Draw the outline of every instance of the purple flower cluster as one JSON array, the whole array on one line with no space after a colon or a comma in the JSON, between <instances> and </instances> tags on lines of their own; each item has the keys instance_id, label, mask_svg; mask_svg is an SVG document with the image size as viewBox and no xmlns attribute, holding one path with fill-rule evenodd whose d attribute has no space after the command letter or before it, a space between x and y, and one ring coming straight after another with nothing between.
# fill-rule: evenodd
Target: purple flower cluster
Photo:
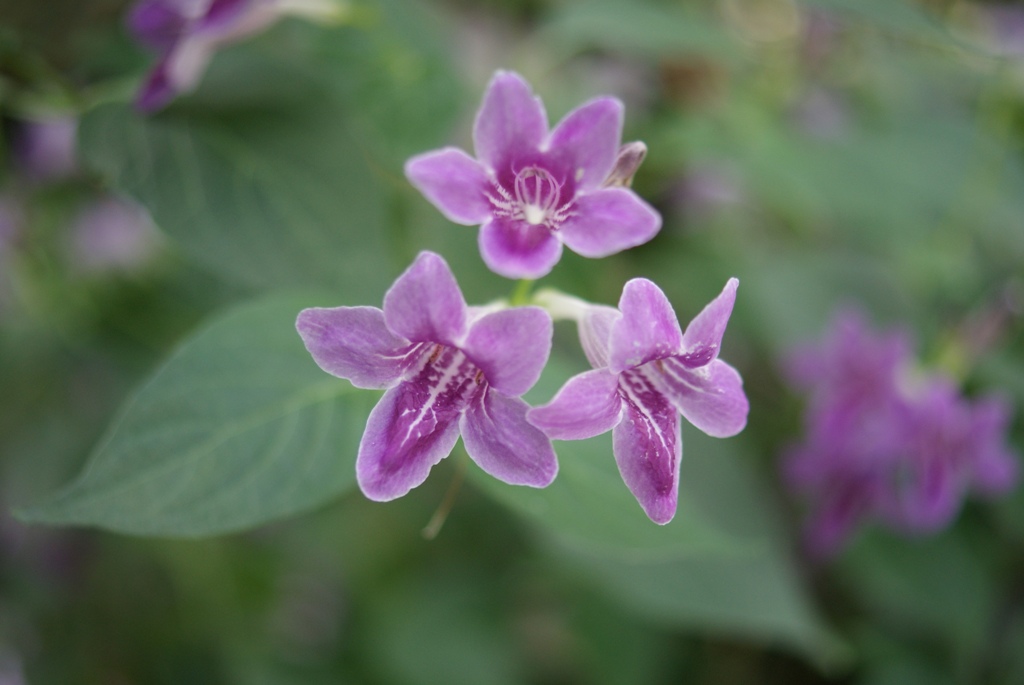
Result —
<instances>
[{"instance_id":1,"label":"purple flower cluster","mask_svg":"<svg viewBox=\"0 0 1024 685\"><path fill-rule=\"evenodd\" d=\"M513 307L504 302L469 308L445 260L424 251L386 294L382 309L367 307L312 308L299 313L296 328L319 367L360 387L386 390L369 417L356 459L357 480L366 497L383 501L402 496L425 480L431 467L450 453L461 435L468 456L490 475L510 484L545 487L555 478L558 466L551 439L578 440L613 431L613 453L627 485L651 520L663 525L675 516L681 455L680 414L710 435L724 437L742 431L749 408L738 372L717 357L735 299L736 279L683 331L667 298L653 282L637 278L626 284L617 310L551 291L534 297L534 306ZM550 133L544 108L521 76L501 71L492 79L473 127L476 159L453 147L415 156L405 166L410 181L449 219L465 225L481 224L479 246L485 263L497 274L512 278L535 278L548 274L560 258L563 244L586 257L603 257L650 240L661 227L660 216L628 187L647 150L643 143L620 144L623 110L619 100L598 97L568 114ZM548 405L531 409L521 398L539 379L552 347L552 315L576 320L584 352L595 369L571 379Z\"/></svg>"},{"instance_id":2,"label":"purple flower cluster","mask_svg":"<svg viewBox=\"0 0 1024 685\"><path fill-rule=\"evenodd\" d=\"M1020 463L1004 442L1010 416L1009 405L992 396L971 401L963 397L951 380L938 375L915 377L909 337L902 333L874 334L857 312L842 312L820 345L796 351L786 369L791 383L808 394L804 441L790 450L782 463L787 486L807 499L811 508L805 536L809 550L819 558L836 554L859 525L873 519L907 534L924 534L940 530L952 521L969 491L988 497L1006 492L1016 484Z\"/></svg>"}]
</instances>

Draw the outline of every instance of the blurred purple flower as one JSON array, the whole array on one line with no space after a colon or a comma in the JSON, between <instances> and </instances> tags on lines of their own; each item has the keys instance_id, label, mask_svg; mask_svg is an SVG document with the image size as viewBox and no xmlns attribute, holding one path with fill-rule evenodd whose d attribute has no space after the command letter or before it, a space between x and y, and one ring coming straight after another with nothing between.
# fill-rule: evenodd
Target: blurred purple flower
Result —
<instances>
[{"instance_id":1,"label":"blurred purple flower","mask_svg":"<svg viewBox=\"0 0 1024 685\"><path fill-rule=\"evenodd\" d=\"M89 203L73 220L69 237L71 256L76 267L85 272L132 271L142 266L152 258L160 244L160 237L148 214L140 205L112 196L107 196Z\"/></svg>"},{"instance_id":2,"label":"blurred purple flower","mask_svg":"<svg viewBox=\"0 0 1024 685\"><path fill-rule=\"evenodd\" d=\"M1012 488L1018 478L1018 463L1004 442L1011 412L1002 400L987 397L972 403L962 397L951 381L937 375L914 382L909 337L903 332L878 334L870 330L860 314L847 310L839 315L819 346L798 348L788 363L787 374L794 386L808 393L804 440L786 453L782 466L787 486L809 500L810 510L805 536L809 551L820 559L836 554L859 525L874 518L907 533L931 533L951 523L968 491L994 496Z\"/></svg>"},{"instance_id":3,"label":"blurred purple flower","mask_svg":"<svg viewBox=\"0 0 1024 685\"><path fill-rule=\"evenodd\" d=\"M1019 58L1024 56L1024 8L1008 5L981 5L977 8L982 12L986 21L991 47L998 53L1007 57Z\"/></svg>"},{"instance_id":4,"label":"blurred purple flower","mask_svg":"<svg viewBox=\"0 0 1024 685\"><path fill-rule=\"evenodd\" d=\"M840 41L843 28L843 24L837 14L820 8L807 8L804 12L804 28L801 46L801 56L803 64L812 69L820 69L837 50L840 46Z\"/></svg>"},{"instance_id":5,"label":"blurred purple flower","mask_svg":"<svg viewBox=\"0 0 1024 685\"><path fill-rule=\"evenodd\" d=\"M53 117L44 119L28 120L17 123L12 144L14 157L25 176L34 181L53 181L72 175L77 170L76 143L78 120L73 117Z\"/></svg>"},{"instance_id":6,"label":"blurred purple flower","mask_svg":"<svg viewBox=\"0 0 1024 685\"><path fill-rule=\"evenodd\" d=\"M4 644L0 642L0 685L26 685L21 658L11 649Z\"/></svg>"},{"instance_id":7,"label":"blurred purple flower","mask_svg":"<svg viewBox=\"0 0 1024 685\"><path fill-rule=\"evenodd\" d=\"M834 140L842 137L849 131L850 119L848 107L839 94L822 88L811 88L794 107L791 112L792 119L797 128L808 136L826 140Z\"/></svg>"},{"instance_id":8,"label":"blurred purple flower","mask_svg":"<svg viewBox=\"0 0 1024 685\"><path fill-rule=\"evenodd\" d=\"M127 17L128 28L138 41L158 54L160 58L145 81L136 99L136 107L143 112L153 112L164 107L179 94L189 92L197 86L206 68L216 51L223 46L261 32L287 14L299 14L328 20L339 15L340 7L331 0L138 0Z\"/></svg>"},{"instance_id":9,"label":"blurred purple flower","mask_svg":"<svg viewBox=\"0 0 1024 685\"><path fill-rule=\"evenodd\" d=\"M738 281L733 277L718 296L682 331L670 302L655 284L645 279L634 279L626 283L617 309L591 305L579 320L581 342L594 370L577 375L563 386L549 404L530 410L528 420L554 439L580 440L613 430L613 451L621 476L650 519L659 524L669 523L676 511L682 447L680 413L700 430L714 437L732 437L745 427L749 406L738 371L718 358L721 342L734 304Z\"/></svg>"},{"instance_id":10,"label":"blurred purple flower","mask_svg":"<svg viewBox=\"0 0 1024 685\"><path fill-rule=\"evenodd\" d=\"M557 473L557 461L549 439L526 421L527 404L520 398L538 379L550 352L553 331L550 315L536 306L493 311L468 307L447 263L435 253L422 252L385 294L383 310L371 307L311 308L299 313L296 328L317 364L328 373L346 379L359 388L388 389L370 415L356 458L357 480L366 497L382 502L402 496L425 480L431 467L449 454L461 434L467 454L486 472L507 483L540 487L549 485Z\"/></svg>"},{"instance_id":11,"label":"blurred purple flower","mask_svg":"<svg viewBox=\"0 0 1024 685\"><path fill-rule=\"evenodd\" d=\"M738 178L730 169L711 163L701 163L687 169L685 173L672 192L672 199L687 218L694 220L702 220L729 206L743 202L744 193Z\"/></svg>"},{"instance_id":12,"label":"blurred purple flower","mask_svg":"<svg viewBox=\"0 0 1024 685\"><path fill-rule=\"evenodd\" d=\"M451 221L465 225L481 225L479 244L484 261L492 271L509 278L538 278L550 272L560 258L563 243L582 256L600 258L649 241L661 227L661 217L626 186L605 184L619 157L624 105L613 97L593 99L570 113L550 132L544 106L518 74L500 71L493 76L475 120L473 137L476 160L460 149L449 147L415 156L406 163L405 172L411 183Z\"/></svg>"},{"instance_id":13,"label":"blurred purple flower","mask_svg":"<svg viewBox=\"0 0 1024 685\"><path fill-rule=\"evenodd\" d=\"M892 488L880 514L892 527L912 533L928 533L942 529L954 519L965 496L971 491L990 496L1003 494L1013 487L1018 477L1019 465L1005 443L1011 409L1003 400L989 397L972 403L961 397L958 390L948 379L938 377L932 379L902 407L902 458L894 465L897 470L892 480Z\"/></svg>"}]
</instances>

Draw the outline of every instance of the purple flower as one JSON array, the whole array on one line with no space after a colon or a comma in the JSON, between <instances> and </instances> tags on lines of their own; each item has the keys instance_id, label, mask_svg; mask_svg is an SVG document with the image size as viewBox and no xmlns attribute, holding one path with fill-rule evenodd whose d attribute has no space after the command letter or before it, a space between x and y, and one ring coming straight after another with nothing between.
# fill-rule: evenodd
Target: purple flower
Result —
<instances>
[{"instance_id":1,"label":"purple flower","mask_svg":"<svg viewBox=\"0 0 1024 685\"><path fill-rule=\"evenodd\" d=\"M77 268L87 273L128 272L140 269L154 257L160 245L160 237L148 213L141 206L129 201L112 196L105 196L89 203L79 212L72 223L69 239L69 250Z\"/></svg>"},{"instance_id":2,"label":"purple flower","mask_svg":"<svg viewBox=\"0 0 1024 685\"><path fill-rule=\"evenodd\" d=\"M537 381L550 353L552 334L551 316L537 306L494 311L468 307L447 263L437 254L424 251L386 293L382 310L371 307L312 308L299 313L297 329L317 364L328 373L349 380L357 388L388 389L371 413L360 444L356 464L358 484L369 499L385 501L402 496L425 480L431 467L449 454L461 434L467 453L483 470L506 483L545 488L557 474L556 456L548 438L526 421L527 404L519 398Z\"/></svg>"},{"instance_id":3,"label":"purple flower","mask_svg":"<svg viewBox=\"0 0 1024 685\"><path fill-rule=\"evenodd\" d=\"M1009 405L993 396L972 403L963 398L954 384L945 378L935 377L906 402L899 419L902 428L901 459L895 460L891 484L878 514L892 527L911 533L930 533L946 527L955 517L964 498L972 490L988 496L1003 494L1015 485L1019 469L1017 461L1004 442L1010 416Z\"/></svg>"},{"instance_id":4,"label":"purple flower","mask_svg":"<svg viewBox=\"0 0 1024 685\"><path fill-rule=\"evenodd\" d=\"M618 160L624 107L619 100L608 97L595 98L571 112L549 133L545 109L519 74L498 71L490 83L475 121L473 136L476 160L460 149L450 147L416 156L408 161L404 170L411 183L451 221L465 225L481 225L479 244L483 259L492 271L509 278L537 278L549 273L560 257L563 243L582 256L600 258L649 241L661 227L660 215L620 182L606 183Z\"/></svg>"},{"instance_id":5,"label":"purple flower","mask_svg":"<svg viewBox=\"0 0 1024 685\"><path fill-rule=\"evenodd\" d=\"M330 0L139 0L132 8L127 21L129 29L140 42L159 54L158 62L146 79L136 99L136 105L142 112L152 112L161 109L178 95L190 91L196 87L215 52L222 46L261 32L286 14L301 14L317 18L330 18L338 14L340 8Z\"/></svg>"},{"instance_id":6,"label":"purple flower","mask_svg":"<svg viewBox=\"0 0 1024 685\"><path fill-rule=\"evenodd\" d=\"M808 393L804 441L787 452L782 467L787 486L807 498L810 510L805 533L808 550L819 559L836 554L861 523L875 519L903 532L921 534L941 529L952 521L969 491L995 496L1013 487L1018 475L1018 463L1004 442L1010 411L1003 401L989 397L969 403L949 380L939 376L914 377L909 337L903 332L880 334L871 331L861 315L849 310L840 314L819 347L798 349L786 369L792 383Z\"/></svg>"},{"instance_id":7,"label":"purple flower","mask_svg":"<svg viewBox=\"0 0 1024 685\"><path fill-rule=\"evenodd\" d=\"M19 123L15 130L15 137L12 145L14 154L21 170L30 178L37 181L55 181L72 175L77 170L76 149L78 119L68 116L29 120Z\"/></svg>"},{"instance_id":8,"label":"purple flower","mask_svg":"<svg viewBox=\"0 0 1024 685\"><path fill-rule=\"evenodd\" d=\"M749 406L738 371L718 358L721 342L734 304L738 280L730 279L722 292L682 332L673 309L663 292L647 279L633 279L625 285L617 311L609 307L591 306L578 318L582 345L594 369L571 378L548 405L530 410L528 420L554 439L579 440L613 430L613 451L622 477L650 519L663 525L673 519L677 503L681 447L680 413L700 430L714 437L734 436L745 427Z\"/></svg>"}]
</instances>

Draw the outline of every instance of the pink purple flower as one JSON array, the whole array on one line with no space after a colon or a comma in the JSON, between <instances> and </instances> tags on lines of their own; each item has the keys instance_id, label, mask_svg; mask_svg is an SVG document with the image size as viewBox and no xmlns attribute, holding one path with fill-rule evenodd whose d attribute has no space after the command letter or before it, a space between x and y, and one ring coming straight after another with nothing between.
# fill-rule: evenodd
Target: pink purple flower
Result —
<instances>
[{"instance_id":1,"label":"pink purple flower","mask_svg":"<svg viewBox=\"0 0 1024 685\"><path fill-rule=\"evenodd\" d=\"M623 104L615 98L601 97L588 102L571 112L550 132L545 109L519 74L499 71L492 79L476 117L473 133L475 159L459 148L449 147L412 157L404 170L411 183L452 222L465 225L480 225L479 244L483 259L492 271L509 278L538 278L550 272L561 256L563 244L585 257L604 257L649 241L661 227L661 216L616 178L606 184L618 161L623 120Z\"/></svg>"},{"instance_id":2,"label":"pink purple flower","mask_svg":"<svg viewBox=\"0 0 1024 685\"><path fill-rule=\"evenodd\" d=\"M140 0L133 7L128 17L128 27L137 40L158 54L158 61L147 77L136 99L136 105L141 111L152 112L161 109L178 95L193 90L198 84L206 68L216 51L223 46L261 32L286 14L300 14L317 18L332 18L340 12L339 7L331 0Z\"/></svg>"},{"instance_id":3,"label":"pink purple flower","mask_svg":"<svg viewBox=\"0 0 1024 685\"><path fill-rule=\"evenodd\" d=\"M461 433L467 454L486 472L506 483L544 488L557 474L556 456L548 438L525 420L528 406L520 397L537 381L549 355L552 337L552 318L538 306L496 310L468 307L447 263L437 254L423 251L386 293L382 310L372 307L311 308L299 313L296 328L317 364L330 374L346 379L359 388L387 390L371 413L359 447L356 464L358 484L369 499L385 501L402 496L425 480L431 467L450 454Z\"/></svg>"},{"instance_id":4,"label":"pink purple flower","mask_svg":"<svg viewBox=\"0 0 1024 685\"><path fill-rule=\"evenodd\" d=\"M730 279L721 293L682 331L673 308L662 291L651 281L636 278L625 285L618 307L587 306L578 317L581 343L594 369L571 378L548 405L531 409L527 418L553 439L578 440L613 431L613 453L623 479L648 516L655 522L663 525L672 519L676 510L682 448L680 414L699 429L715 438L735 435L745 427L749 406L738 371L718 358L723 336L734 305L738 280Z\"/></svg>"},{"instance_id":5,"label":"pink purple flower","mask_svg":"<svg viewBox=\"0 0 1024 685\"><path fill-rule=\"evenodd\" d=\"M1010 416L1009 405L995 397L967 401L950 380L938 375L915 376L909 336L901 332L879 334L871 330L858 312L841 312L820 346L798 348L786 369L792 384L808 393L804 440L787 452L782 466L788 486L808 500L810 512L805 534L809 552L820 558L836 554L860 525L874 519L903 532L921 534L938 531L953 521L969 491L990 496L1005 492L1016 484L1019 463L1004 442Z\"/></svg>"}]
</instances>

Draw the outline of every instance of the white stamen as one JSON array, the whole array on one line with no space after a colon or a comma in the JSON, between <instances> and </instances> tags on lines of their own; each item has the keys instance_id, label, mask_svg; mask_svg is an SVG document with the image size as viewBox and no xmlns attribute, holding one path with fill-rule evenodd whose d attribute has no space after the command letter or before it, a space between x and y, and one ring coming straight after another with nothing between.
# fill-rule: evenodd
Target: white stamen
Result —
<instances>
[{"instance_id":1,"label":"white stamen","mask_svg":"<svg viewBox=\"0 0 1024 685\"><path fill-rule=\"evenodd\" d=\"M504 217L525 222L530 225L543 225L553 231L558 229L561 223L573 215L570 209L572 205L571 199L562 206L558 204L561 198L563 184L558 182L552 174L543 168L531 166L517 172L514 182L515 196L499 184L494 182L495 194L488 196L494 210L495 216Z\"/></svg>"}]
</instances>

